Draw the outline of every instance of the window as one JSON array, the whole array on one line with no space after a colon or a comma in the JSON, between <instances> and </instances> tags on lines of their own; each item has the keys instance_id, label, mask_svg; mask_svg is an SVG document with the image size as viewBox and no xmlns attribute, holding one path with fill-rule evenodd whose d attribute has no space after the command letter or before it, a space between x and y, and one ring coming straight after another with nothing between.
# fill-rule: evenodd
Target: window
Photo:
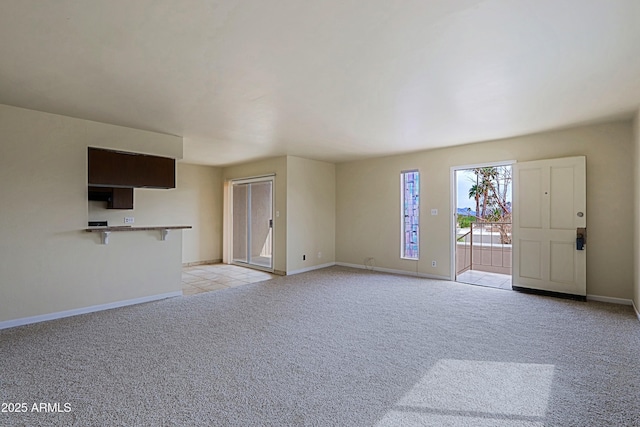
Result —
<instances>
[{"instance_id":1,"label":"window","mask_svg":"<svg viewBox=\"0 0 640 427\"><path fill-rule=\"evenodd\" d=\"M402 233L401 238L402 242L401 253L401 258L412 259L419 259L419 173L416 169L411 171L405 171L401 172L401 199Z\"/></svg>"}]
</instances>

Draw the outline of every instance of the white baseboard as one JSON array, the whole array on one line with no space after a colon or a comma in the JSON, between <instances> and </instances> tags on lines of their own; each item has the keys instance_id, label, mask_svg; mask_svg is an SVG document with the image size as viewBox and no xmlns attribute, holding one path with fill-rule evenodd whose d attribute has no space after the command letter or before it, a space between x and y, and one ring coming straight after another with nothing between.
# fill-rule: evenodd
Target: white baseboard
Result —
<instances>
[{"instance_id":1,"label":"white baseboard","mask_svg":"<svg viewBox=\"0 0 640 427\"><path fill-rule=\"evenodd\" d=\"M63 318L83 314L143 303L179 296L182 296L182 290L172 292L127 300L114 302L58 312L41 315L22 318L0 322L0 330L24 325Z\"/></svg>"},{"instance_id":2,"label":"white baseboard","mask_svg":"<svg viewBox=\"0 0 640 427\"><path fill-rule=\"evenodd\" d=\"M632 300L632 305L637 316L639 321L640 321L640 311L638 311L638 309L633 301Z\"/></svg>"},{"instance_id":3,"label":"white baseboard","mask_svg":"<svg viewBox=\"0 0 640 427\"><path fill-rule=\"evenodd\" d=\"M407 271L403 270L392 269L380 267L371 267L360 264L353 264L347 263L337 262L334 264L341 266L369 270L378 272L382 272L401 275L419 277L440 280L450 280L450 278L445 276L436 275L424 273Z\"/></svg>"},{"instance_id":4,"label":"white baseboard","mask_svg":"<svg viewBox=\"0 0 640 427\"><path fill-rule=\"evenodd\" d=\"M332 262L331 263L327 263L304 268L290 271L287 272L286 275L293 275L306 272L329 267L336 265L336 263Z\"/></svg>"},{"instance_id":5,"label":"white baseboard","mask_svg":"<svg viewBox=\"0 0 640 427\"><path fill-rule=\"evenodd\" d=\"M182 263L182 267L189 267L203 265L209 265L222 263L222 259L211 259L213 260L208 260L192 262Z\"/></svg>"},{"instance_id":6,"label":"white baseboard","mask_svg":"<svg viewBox=\"0 0 640 427\"><path fill-rule=\"evenodd\" d=\"M603 302L624 305L633 305L633 301L630 299L625 299L621 298L611 297L596 295L587 294L586 299L587 297L587 300Z\"/></svg>"},{"instance_id":7,"label":"white baseboard","mask_svg":"<svg viewBox=\"0 0 640 427\"><path fill-rule=\"evenodd\" d=\"M450 277L446 276L437 275L425 273L418 272L417 276L423 278L427 278L431 279L440 280L451 281ZM405 273L399 273L402 274L407 274Z\"/></svg>"}]
</instances>

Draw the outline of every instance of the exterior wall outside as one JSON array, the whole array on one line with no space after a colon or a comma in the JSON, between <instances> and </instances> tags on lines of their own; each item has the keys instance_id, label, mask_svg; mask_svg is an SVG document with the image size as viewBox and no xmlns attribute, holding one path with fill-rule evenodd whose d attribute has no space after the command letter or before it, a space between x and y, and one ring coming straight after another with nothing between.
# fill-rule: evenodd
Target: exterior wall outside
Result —
<instances>
[{"instance_id":1,"label":"exterior wall outside","mask_svg":"<svg viewBox=\"0 0 640 427\"><path fill-rule=\"evenodd\" d=\"M88 217L87 184L87 147L91 146L124 150L178 158L182 157L182 138L12 107L0 104L0 170L2 210L0 220L0 322L180 291L182 232L172 233L167 241L161 241L158 232L112 233L109 245L101 245L98 233L85 233ZM138 200L136 210L144 216L144 201Z\"/></svg>"},{"instance_id":2,"label":"exterior wall outside","mask_svg":"<svg viewBox=\"0 0 640 427\"><path fill-rule=\"evenodd\" d=\"M484 245L474 244L473 249L473 258L471 258L471 247L467 244L461 242L457 242L456 247L456 272L462 272L463 269L468 269L502 274L511 275L512 251L511 245Z\"/></svg>"},{"instance_id":3,"label":"exterior wall outside","mask_svg":"<svg viewBox=\"0 0 640 427\"><path fill-rule=\"evenodd\" d=\"M450 167L512 160L524 161L585 155L587 159L587 221L589 233L587 272L587 293L623 299L633 297L633 239L629 239L629 230L634 222L633 198L628 194L633 178L633 130L631 120L586 126L507 139L337 164L336 172L336 236L336 262L362 265L371 257L379 267L415 273L451 277L451 231L452 225ZM400 260L400 171L418 169L421 173L421 220L420 261ZM430 216L430 209L439 209L439 215ZM431 267L431 260L437 261L437 267Z\"/></svg>"}]
</instances>

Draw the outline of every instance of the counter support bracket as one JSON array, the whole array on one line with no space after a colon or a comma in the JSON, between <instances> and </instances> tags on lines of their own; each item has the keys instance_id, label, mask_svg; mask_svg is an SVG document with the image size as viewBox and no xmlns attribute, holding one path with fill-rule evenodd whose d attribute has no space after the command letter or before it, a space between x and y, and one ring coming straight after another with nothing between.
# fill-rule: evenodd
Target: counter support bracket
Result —
<instances>
[{"instance_id":1,"label":"counter support bracket","mask_svg":"<svg viewBox=\"0 0 640 427\"><path fill-rule=\"evenodd\" d=\"M101 242L103 245L107 245L109 242L109 237L111 233L111 231L103 231L100 233L101 237Z\"/></svg>"}]
</instances>

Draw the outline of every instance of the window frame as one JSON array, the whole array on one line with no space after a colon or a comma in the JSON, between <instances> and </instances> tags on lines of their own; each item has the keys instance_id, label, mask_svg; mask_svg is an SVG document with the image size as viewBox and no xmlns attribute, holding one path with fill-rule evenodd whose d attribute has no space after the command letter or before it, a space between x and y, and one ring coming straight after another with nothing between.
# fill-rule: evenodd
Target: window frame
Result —
<instances>
[{"instance_id":1,"label":"window frame","mask_svg":"<svg viewBox=\"0 0 640 427\"><path fill-rule=\"evenodd\" d=\"M400 176L400 239L401 237L400 258L402 259L418 261L420 254L420 172L418 169L402 170ZM417 189L412 193L414 200L410 207L405 208L405 201L407 192L411 193L411 189L407 188L409 174L415 174L414 184ZM407 241L407 234L406 230L407 224L411 227L415 226L415 242ZM413 210L414 214L413 216L414 221L409 220L409 225L406 219L411 214L407 215L407 210ZM414 246L414 249L411 249L407 255L408 246Z\"/></svg>"}]
</instances>

